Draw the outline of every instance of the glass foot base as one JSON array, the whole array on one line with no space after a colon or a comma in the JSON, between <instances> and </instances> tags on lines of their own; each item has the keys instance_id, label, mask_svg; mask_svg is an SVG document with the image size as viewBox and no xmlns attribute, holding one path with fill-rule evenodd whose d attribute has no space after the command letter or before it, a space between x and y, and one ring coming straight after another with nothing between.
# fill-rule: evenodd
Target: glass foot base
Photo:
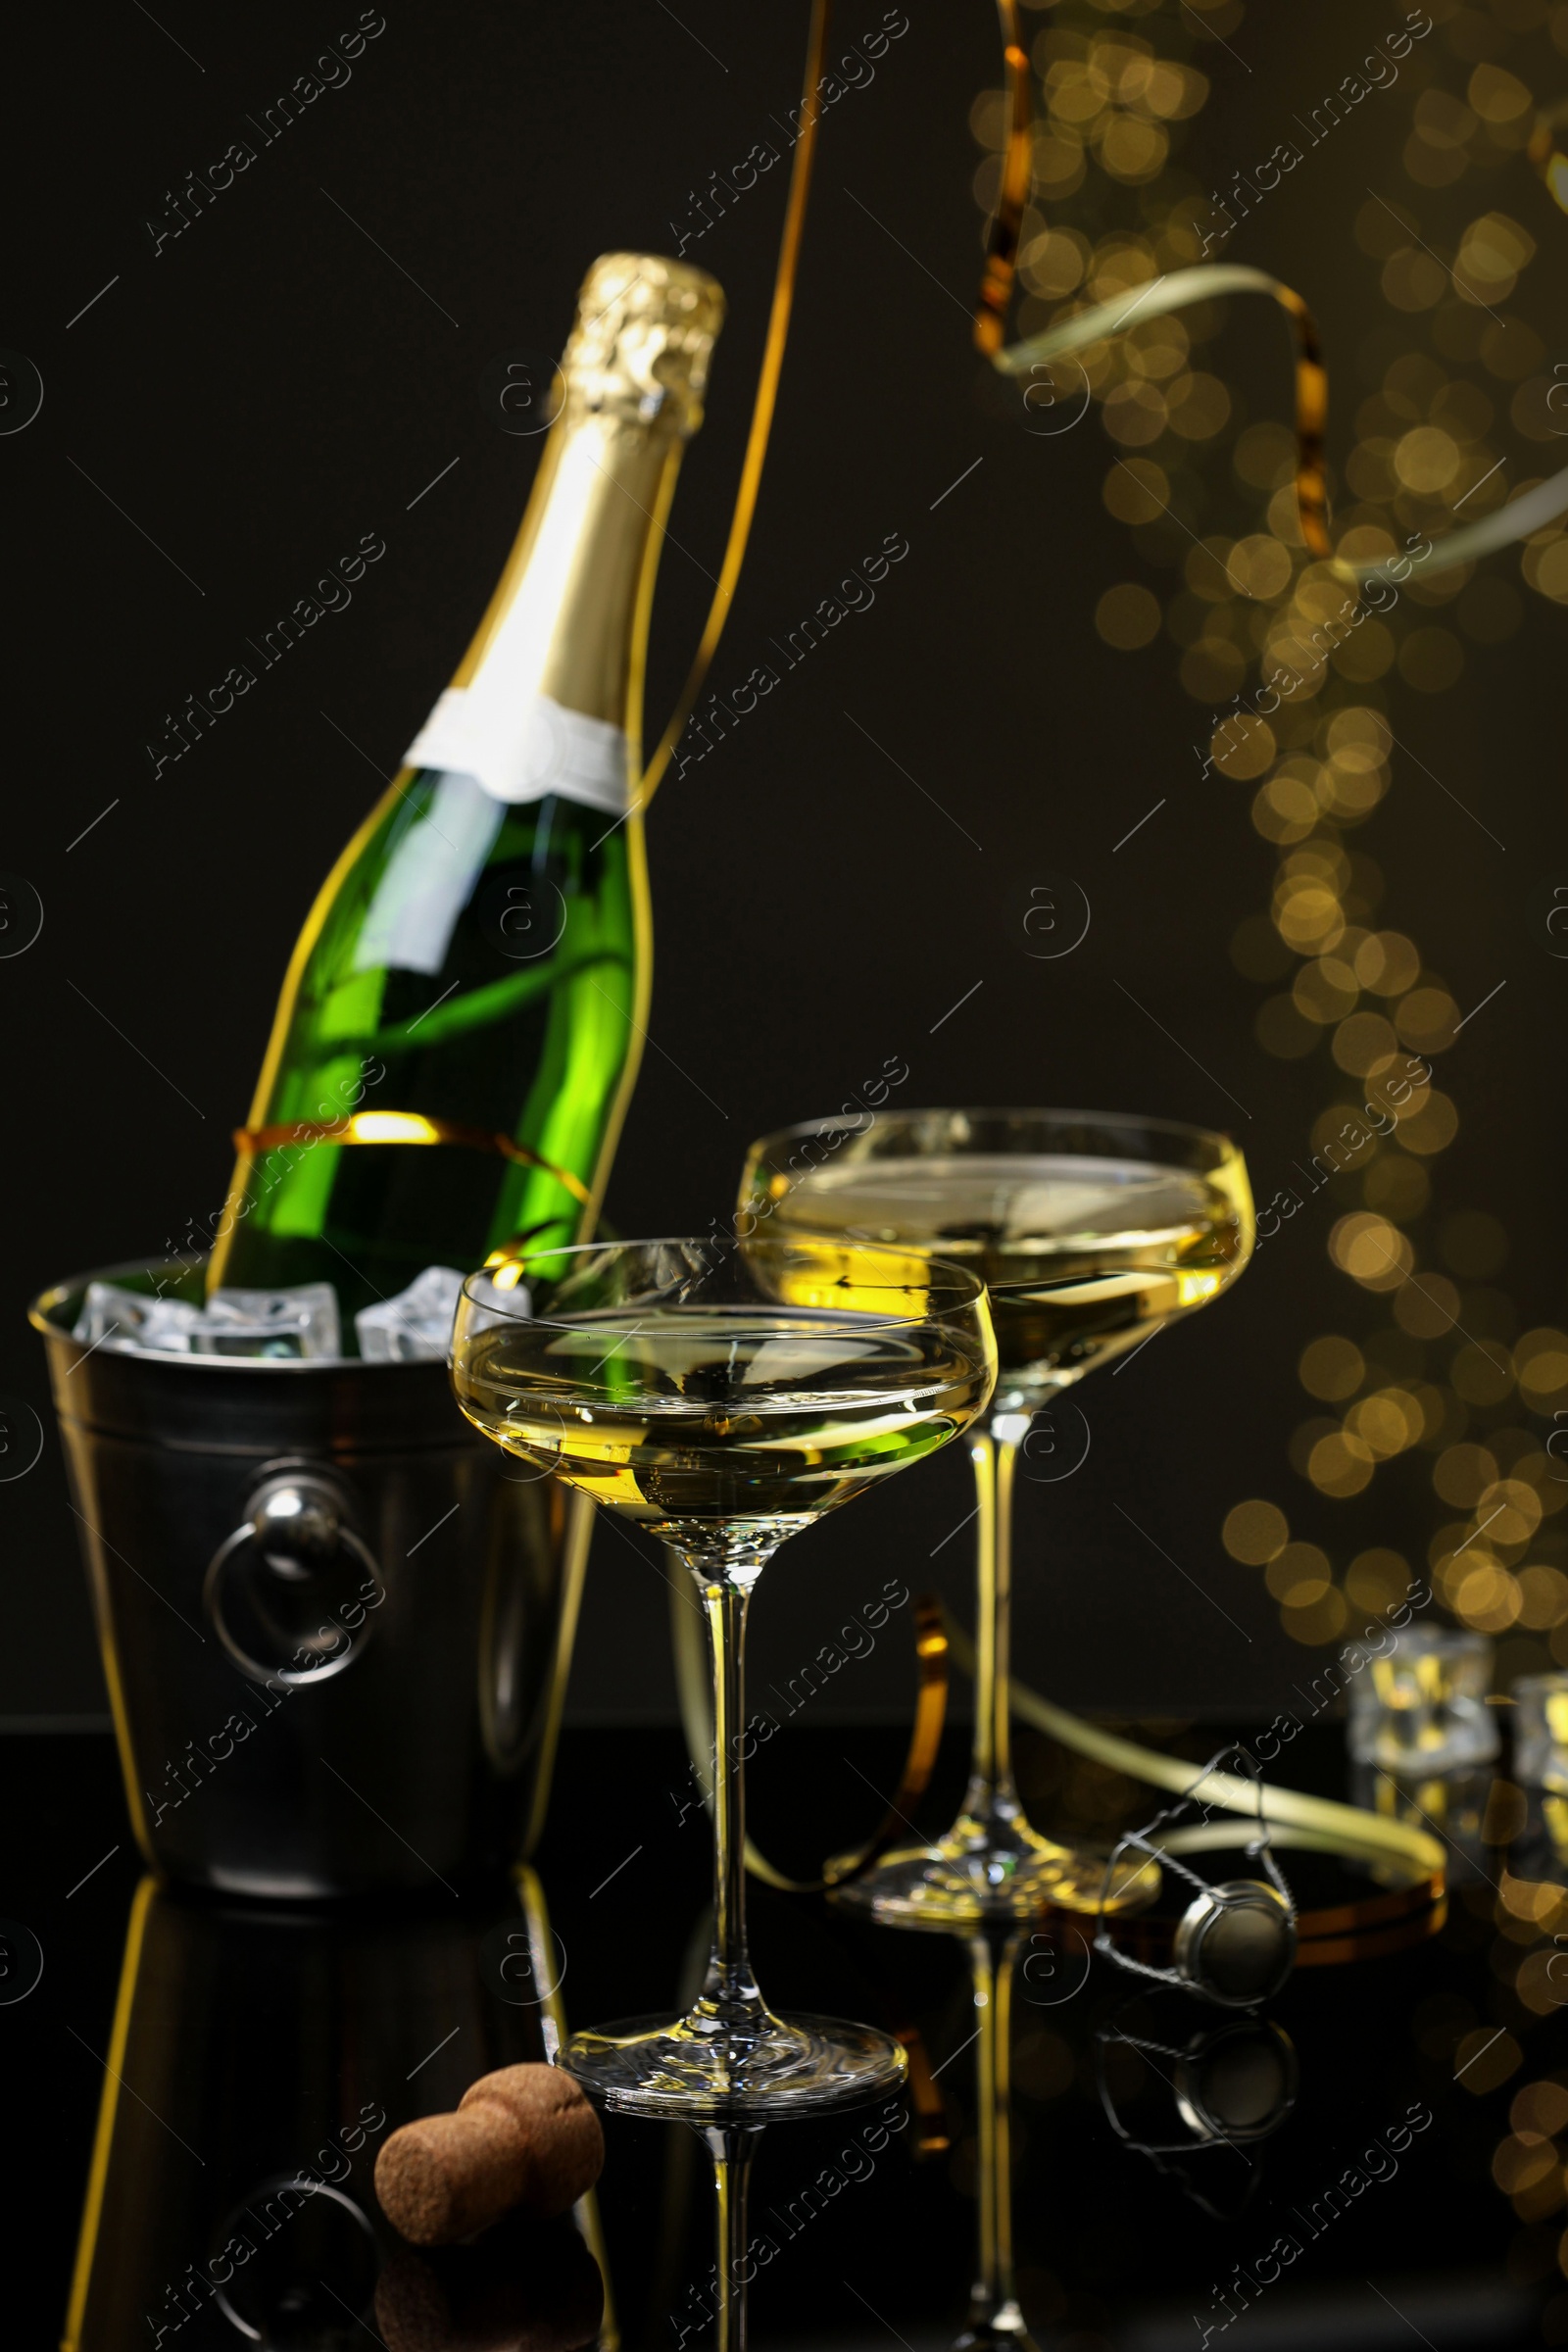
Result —
<instances>
[{"instance_id":1,"label":"glass foot base","mask_svg":"<svg viewBox=\"0 0 1568 2352\"><path fill-rule=\"evenodd\" d=\"M555 2061L594 2098L614 2111L695 2117L766 2117L805 2114L865 2100L902 2085L906 2074L906 2056L899 2043L872 2028L838 2020L801 2015L769 2018L760 2034L739 2034L687 2019L645 2017L574 2034Z\"/></svg>"},{"instance_id":2,"label":"glass foot base","mask_svg":"<svg viewBox=\"0 0 1568 2352\"><path fill-rule=\"evenodd\" d=\"M1098 1915L1137 1910L1152 1900L1160 1886L1156 1864L1122 1872L1107 1898L1105 1891L1106 1851L1064 1847L1034 1833L1013 1831L1004 1840L953 1836L925 1846L897 1849L861 1876L831 1888L833 1899L893 1925L953 1928L992 1920L1022 1919L1052 1908Z\"/></svg>"}]
</instances>

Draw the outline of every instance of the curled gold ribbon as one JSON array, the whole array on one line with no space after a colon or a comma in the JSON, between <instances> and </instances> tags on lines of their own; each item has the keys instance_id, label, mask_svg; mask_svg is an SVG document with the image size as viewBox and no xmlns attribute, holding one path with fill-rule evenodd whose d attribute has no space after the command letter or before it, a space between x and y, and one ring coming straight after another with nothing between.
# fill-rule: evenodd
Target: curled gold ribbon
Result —
<instances>
[{"instance_id":1,"label":"curled gold ribbon","mask_svg":"<svg viewBox=\"0 0 1568 2352\"><path fill-rule=\"evenodd\" d=\"M998 205L988 233L987 257L974 318L974 343L1001 373L1022 376L1121 331L1135 315L1143 320L1233 292L1269 294L1290 319L1296 346L1297 488L1302 538L1311 555L1330 558L1323 448L1327 409L1327 381L1316 323L1304 300L1288 285L1258 269L1212 263L1171 272L1080 313L1017 344L1003 347L1005 317L1014 283L1023 212L1031 181L1033 118L1028 58L1023 48L1016 0L997 0L1004 47L1004 100L1006 122Z\"/></svg>"},{"instance_id":2,"label":"curled gold ribbon","mask_svg":"<svg viewBox=\"0 0 1568 2352\"><path fill-rule=\"evenodd\" d=\"M1014 280L1023 214L1031 183L1033 116L1028 58L1023 46L1016 0L997 0L1004 47L1004 102L1006 123L997 208L988 232L986 262L975 312L974 338L977 349L990 358L1000 353Z\"/></svg>"},{"instance_id":3,"label":"curled gold ribbon","mask_svg":"<svg viewBox=\"0 0 1568 2352\"><path fill-rule=\"evenodd\" d=\"M1019 235L1031 175L1032 116L1028 62L1021 45L1016 0L997 0L1004 49L1004 101L1007 119L1001 185L974 319L974 344L1002 373L1020 376L1124 330L1134 318L1146 319L1234 292L1269 294L1290 319L1296 343L1297 485L1302 539L1311 556L1332 562L1337 575L1357 585L1379 572L1389 558L1353 562L1334 556L1329 536L1324 452L1328 387L1316 325L1307 305L1295 290L1263 270L1240 265L1200 264L1151 279L1143 287L1084 311L1018 344L1003 347L1004 320L1015 277ZM1443 536L1420 561L1423 576L1433 576L1527 538L1568 510L1568 469L1561 470L1489 515ZM1561 211L1568 212L1568 157L1558 145L1558 129L1568 122L1568 100L1540 113L1526 155Z\"/></svg>"},{"instance_id":4,"label":"curled gold ribbon","mask_svg":"<svg viewBox=\"0 0 1568 2352\"><path fill-rule=\"evenodd\" d=\"M1243 1843L1260 1812L1281 1845L1322 1851L1399 1873L1404 1884L1388 1894L1302 1915L1298 1932L1315 1955L1306 1965L1365 1955L1436 1933L1446 1899L1446 1855L1440 1839L1425 1830L1350 1805L1215 1771L1195 1779L1192 1763L1148 1748L1077 1717L1014 1680L1010 1690L1015 1712L1063 1745L1143 1784L1166 1789L1242 1819L1177 1833L1165 1841L1172 1851ZM899 1788L874 1836L852 1854L834 1859L816 1880L795 1880L778 1871L748 1836L745 1860L751 1874L783 1892L817 1893L863 1874L909 1822L934 1769L946 1714L950 1660L972 1676L974 1644L943 1603L924 1595L916 1602L915 1629L920 1680L914 1722ZM705 1629L678 1583L671 1582L671 1620L680 1715L691 1763L710 1807L713 1736Z\"/></svg>"},{"instance_id":5,"label":"curled gold ribbon","mask_svg":"<svg viewBox=\"0 0 1568 2352\"><path fill-rule=\"evenodd\" d=\"M1300 526L1305 545L1316 558L1331 557L1322 443L1327 413L1327 379L1315 321L1304 300L1288 285L1263 270L1241 265L1204 264L1164 274L1079 313L1050 328L995 353L993 364L1002 373L1027 377L1033 369L1122 331L1136 317L1141 322L1202 301L1238 292L1257 292L1270 296L1290 319L1296 346L1297 484Z\"/></svg>"},{"instance_id":6,"label":"curled gold ribbon","mask_svg":"<svg viewBox=\"0 0 1568 2352\"><path fill-rule=\"evenodd\" d=\"M1146 1748L1075 1716L1014 1680L1010 1688L1015 1713L1062 1744L1139 1782L1191 1797L1216 1810L1257 1818L1259 1811L1269 1824L1295 1833L1291 1842L1396 1866L1438 1881L1446 1875L1446 1856L1440 1839L1425 1830L1348 1804L1266 1784L1260 1788L1237 1775L1213 1772L1195 1781L1192 1763ZM955 1664L971 1675L974 1667L974 1644L945 1608L944 1620Z\"/></svg>"},{"instance_id":7,"label":"curled gold ribbon","mask_svg":"<svg viewBox=\"0 0 1568 2352\"><path fill-rule=\"evenodd\" d=\"M232 1141L237 1152L250 1155L291 1144L404 1145L447 1145L489 1152L549 1175L584 1206L591 1200L588 1189L574 1173L552 1162L528 1147L502 1134L423 1114L379 1110L356 1113L334 1122L303 1121L233 1130Z\"/></svg>"}]
</instances>

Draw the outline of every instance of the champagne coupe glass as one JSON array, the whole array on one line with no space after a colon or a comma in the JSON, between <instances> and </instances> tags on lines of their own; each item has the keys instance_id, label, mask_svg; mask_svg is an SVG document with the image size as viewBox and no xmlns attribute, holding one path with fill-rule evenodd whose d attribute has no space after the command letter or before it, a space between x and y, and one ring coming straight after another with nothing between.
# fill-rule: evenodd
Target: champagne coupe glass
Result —
<instances>
[{"instance_id":1,"label":"champagne coupe glass","mask_svg":"<svg viewBox=\"0 0 1568 2352\"><path fill-rule=\"evenodd\" d=\"M1009 1647L1012 1500L1015 1467L1037 1410L1099 1365L1148 1340L1163 1323L1215 1298L1244 1268L1254 1242L1254 1214L1243 1155L1227 1136L1134 1115L1054 1110L945 1109L838 1116L794 1126L753 1145L741 1184L738 1229L939 1250L987 1280L1001 1365L989 1415L969 1433L977 1492L978 1588L973 1746L970 1779L957 1821L932 1845L900 1848L836 1894L898 1924L960 1924L990 1917L1021 1917L1048 1903L1085 1912L1128 1907L1148 1897L1147 1873L1104 1895L1103 1857L1058 1845L1029 1826L1010 1764Z\"/></svg>"},{"instance_id":2,"label":"champagne coupe glass","mask_svg":"<svg viewBox=\"0 0 1568 2352\"><path fill-rule=\"evenodd\" d=\"M534 1251L503 1260L466 1281L454 1327L452 1378L460 1408L488 1436L658 1536L690 1567L710 1630L714 1683L715 1939L703 1994L684 2018L641 2018L571 2036L558 2062L612 2108L736 2120L826 2107L897 2084L906 2070L900 2045L868 2027L812 2017L777 2018L763 2003L748 1955L744 1914L743 1642L749 1593L783 1539L959 1434L988 1403L998 1361L984 1286L977 1273L920 1252L772 1237L762 1240L661 1240Z\"/></svg>"}]
</instances>

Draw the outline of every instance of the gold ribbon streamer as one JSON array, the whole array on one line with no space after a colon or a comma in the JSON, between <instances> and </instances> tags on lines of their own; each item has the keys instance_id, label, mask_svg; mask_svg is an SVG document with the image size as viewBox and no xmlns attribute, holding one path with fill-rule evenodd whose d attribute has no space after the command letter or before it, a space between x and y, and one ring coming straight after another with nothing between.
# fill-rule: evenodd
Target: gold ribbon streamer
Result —
<instances>
[{"instance_id":1,"label":"gold ribbon streamer","mask_svg":"<svg viewBox=\"0 0 1568 2352\"><path fill-rule=\"evenodd\" d=\"M1443 1899L1446 1857L1440 1839L1424 1830L1350 1805L1265 1784L1260 1788L1236 1775L1215 1772L1194 1782L1192 1763L1149 1749L1075 1716L1014 1680L1010 1691L1015 1712L1063 1745L1130 1778L1255 1821L1259 1808L1284 1844L1414 1871L1422 1909ZM748 1837L745 1859L750 1873L783 1892L815 1893L860 1874L884 1851L922 1796L935 1761L946 1713L948 1656L970 1677L974 1670L973 1642L945 1606L923 1597L916 1604L916 1637L921 1678L915 1720L899 1791L874 1837L853 1855L839 1858L819 1880L792 1880L776 1869ZM690 1761L710 1807L712 1729L706 1630L679 1584L671 1584L671 1618L679 1707ZM1173 1836L1170 1846L1236 1843L1235 1829L1225 1826Z\"/></svg>"},{"instance_id":2,"label":"gold ribbon streamer","mask_svg":"<svg viewBox=\"0 0 1568 2352\"><path fill-rule=\"evenodd\" d=\"M231 1139L237 1152L251 1155L292 1144L318 1144L420 1146L447 1145L495 1153L516 1164L528 1166L554 1178L583 1206L591 1200L589 1191L574 1173L552 1162L529 1148L502 1134L421 1114L379 1110L355 1113L334 1122L296 1122L234 1130Z\"/></svg>"},{"instance_id":3,"label":"gold ribbon streamer","mask_svg":"<svg viewBox=\"0 0 1568 2352\"><path fill-rule=\"evenodd\" d=\"M1353 562L1334 556L1329 534L1323 441L1327 411L1327 382L1315 321L1300 295L1265 271L1241 265L1201 264L1152 279L1143 288L1082 312L1022 342L1003 349L1004 321L1014 282L1019 233L1031 175L1032 114L1027 60L1021 48L1016 0L997 0L1004 44L1004 104L1007 116L1001 186L975 316L974 342L1002 373L1020 375L1122 331L1136 318L1152 318L1198 302L1238 292L1265 292L1287 313L1296 340L1297 484L1302 539L1311 555L1332 562L1338 575L1358 585L1381 571L1390 559ZM1422 576L1433 576L1522 540L1568 510L1568 469L1564 469L1494 512L1441 538L1421 561ZM1559 209L1568 212L1568 158L1557 145L1556 128L1568 121L1568 100L1539 114L1527 154Z\"/></svg>"},{"instance_id":4,"label":"gold ribbon streamer","mask_svg":"<svg viewBox=\"0 0 1568 2352\"><path fill-rule=\"evenodd\" d=\"M1424 1830L1347 1804L1265 1784L1261 1788L1236 1775L1215 1772L1195 1782L1192 1763L1149 1749L1077 1717L1015 1681L1010 1688L1015 1712L1063 1745L1128 1777L1255 1822L1260 1808L1282 1844L1399 1868L1409 1889L1354 1908L1355 1916L1311 1915L1307 1936L1373 1918L1394 1920L1441 1904L1446 1886L1446 1855L1440 1839ZM916 1604L916 1640L921 1679L915 1720L899 1790L875 1836L851 1856L837 1858L818 1880L794 1880L777 1870L748 1836L746 1866L755 1877L784 1892L815 1893L859 1875L878 1858L918 1804L934 1767L946 1714L949 1658L971 1677L974 1670L973 1642L944 1605L923 1596ZM679 1707L689 1756L708 1804L711 1804L712 1725L706 1628L678 1583L671 1583L671 1617ZM1166 1842L1172 1850L1239 1842L1246 1825L1227 1824L1177 1833Z\"/></svg>"},{"instance_id":5,"label":"gold ribbon streamer","mask_svg":"<svg viewBox=\"0 0 1568 2352\"><path fill-rule=\"evenodd\" d=\"M886 1850L923 1797L939 1750L946 1713L949 1641L941 1604L923 1595L914 1604L919 1684L914 1722L898 1789L872 1838L853 1853L835 1857L818 1880L792 1880L777 1870L748 1836L745 1842L746 1867L752 1875L780 1891L816 1894L860 1875ZM670 1580L670 1607L679 1708L689 1757L708 1806L711 1811L713 1737L709 1652L705 1623L688 1603L684 1582ZM685 1579L685 1565L676 1559L676 1579Z\"/></svg>"},{"instance_id":6,"label":"gold ribbon streamer","mask_svg":"<svg viewBox=\"0 0 1568 2352\"><path fill-rule=\"evenodd\" d=\"M1423 578L1467 563L1526 538L1568 509L1568 472L1567 468L1542 482L1484 518L1433 541L1431 554L1418 560ZM1358 583L1382 573L1396 558L1392 555L1353 563L1336 558L1335 571Z\"/></svg>"},{"instance_id":7,"label":"gold ribbon streamer","mask_svg":"<svg viewBox=\"0 0 1568 2352\"><path fill-rule=\"evenodd\" d=\"M718 578L696 654L675 709L632 794L631 810L646 808L662 777L701 692L723 628L744 558L764 464L790 322L821 108L820 90L831 13L831 0L813 0L801 108L801 132L795 148L769 320L735 507Z\"/></svg>"},{"instance_id":8,"label":"gold ribbon streamer","mask_svg":"<svg viewBox=\"0 0 1568 2352\"><path fill-rule=\"evenodd\" d=\"M1016 0L997 0L1004 46L1004 100L1007 122L997 209L988 231L987 257L974 320L975 348L992 358L1001 350L1014 279L1023 213L1031 185L1033 117L1028 57L1023 47Z\"/></svg>"},{"instance_id":9,"label":"gold ribbon streamer","mask_svg":"<svg viewBox=\"0 0 1568 2352\"><path fill-rule=\"evenodd\" d=\"M1022 45L1016 0L997 0L1004 49L1004 100L1007 120L998 203L988 234L987 257L974 318L974 343L1002 373L1021 376L1123 330L1135 315L1150 318L1234 291L1269 294L1290 318L1296 344L1297 484L1302 540L1314 557L1330 558L1323 439L1327 409L1327 381L1315 320L1300 295L1264 271L1237 265L1201 265L1152 279L1129 300L1125 294L1082 312L1020 343L1003 348L1005 316L1014 283L1021 224L1032 176L1033 119L1028 59Z\"/></svg>"},{"instance_id":10,"label":"gold ribbon streamer","mask_svg":"<svg viewBox=\"0 0 1568 2352\"><path fill-rule=\"evenodd\" d=\"M1291 321L1296 343L1296 428L1298 443L1297 483L1302 537L1310 553L1319 558L1331 557L1322 443L1327 411L1327 380L1315 322L1304 301L1288 285L1262 270L1244 265L1204 264L1152 278L1139 290L1131 289L995 354L993 364L1003 373L1017 376L1125 330L1135 318L1145 321L1205 300L1242 292L1264 293L1276 302Z\"/></svg>"},{"instance_id":11,"label":"gold ribbon streamer","mask_svg":"<svg viewBox=\"0 0 1568 2352\"><path fill-rule=\"evenodd\" d=\"M1328 384L1315 320L1301 296L1266 271L1240 265L1200 264L1150 280L1130 302L1120 295L1009 347L1001 343L1016 275L1019 235L1031 179L1033 116L1028 59L1022 45L1016 0L997 0L1004 44L1004 96L1007 119L998 206L992 221L973 329L975 345L1001 372L1017 377L1125 330L1135 317L1151 318L1234 292L1269 295L1290 319L1296 346L1297 484L1301 536L1308 552L1359 585L1389 561L1352 563L1334 557L1329 537L1324 451ZM769 322L741 476L720 572L696 655L674 710L635 789L632 807L646 808L662 777L708 675L743 563L768 443L792 309L821 106L819 92L832 0L814 0L803 92L801 136L796 145ZM1428 577L1526 538L1568 509L1568 468L1493 514L1441 539L1422 563ZM1568 116L1568 101L1540 116L1528 154L1559 208L1568 211L1568 158L1556 146L1554 127Z\"/></svg>"},{"instance_id":12,"label":"gold ribbon streamer","mask_svg":"<svg viewBox=\"0 0 1568 2352\"><path fill-rule=\"evenodd\" d=\"M1255 1816L1305 1834L1294 1841L1405 1866L1415 1865L1424 1875L1441 1876L1446 1872L1445 1851L1440 1839L1426 1831L1354 1806L1265 1784L1261 1788L1236 1775L1211 1773L1195 1783L1191 1763L1151 1750L1072 1715L1015 1680L1010 1690L1015 1713L1064 1745L1139 1782L1192 1797L1220 1811ZM974 1644L945 1607L944 1622L955 1663L971 1676L974 1669Z\"/></svg>"}]
</instances>

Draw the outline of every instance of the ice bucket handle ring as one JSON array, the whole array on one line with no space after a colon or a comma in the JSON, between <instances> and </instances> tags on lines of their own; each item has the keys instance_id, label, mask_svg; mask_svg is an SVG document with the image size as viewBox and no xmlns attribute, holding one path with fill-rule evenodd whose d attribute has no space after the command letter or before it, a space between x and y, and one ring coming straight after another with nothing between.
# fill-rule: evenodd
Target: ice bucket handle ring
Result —
<instances>
[{"instance_id":1,"label":"ice bucket handle ring","mask_svg":"<svg viewBox=\"0 0 1568 2352\"><path fill-rule=\"evenodd\" d=\"M296 1689L332 1679L358 1660L374 1631L375 1612L386 1599L386 1587L372 1552L347 1522L348 1499L336 1481L318 1469L284 1468L266 1476L248 1499L245 1520L218 1546L206 1573L203 1591L204 1609L226 1652L249 1679ZM358 1586L305 1613L319 1620L310 1632L279 1624L269 1602L284 1603L294 1590L346 1560L362 1573ZM258 1634L273 1638L278 1655L271 1662L256 1654ZM233 1620L248 1617L251 1629L242 1637Z\"/></svg>"}]
</instances>

